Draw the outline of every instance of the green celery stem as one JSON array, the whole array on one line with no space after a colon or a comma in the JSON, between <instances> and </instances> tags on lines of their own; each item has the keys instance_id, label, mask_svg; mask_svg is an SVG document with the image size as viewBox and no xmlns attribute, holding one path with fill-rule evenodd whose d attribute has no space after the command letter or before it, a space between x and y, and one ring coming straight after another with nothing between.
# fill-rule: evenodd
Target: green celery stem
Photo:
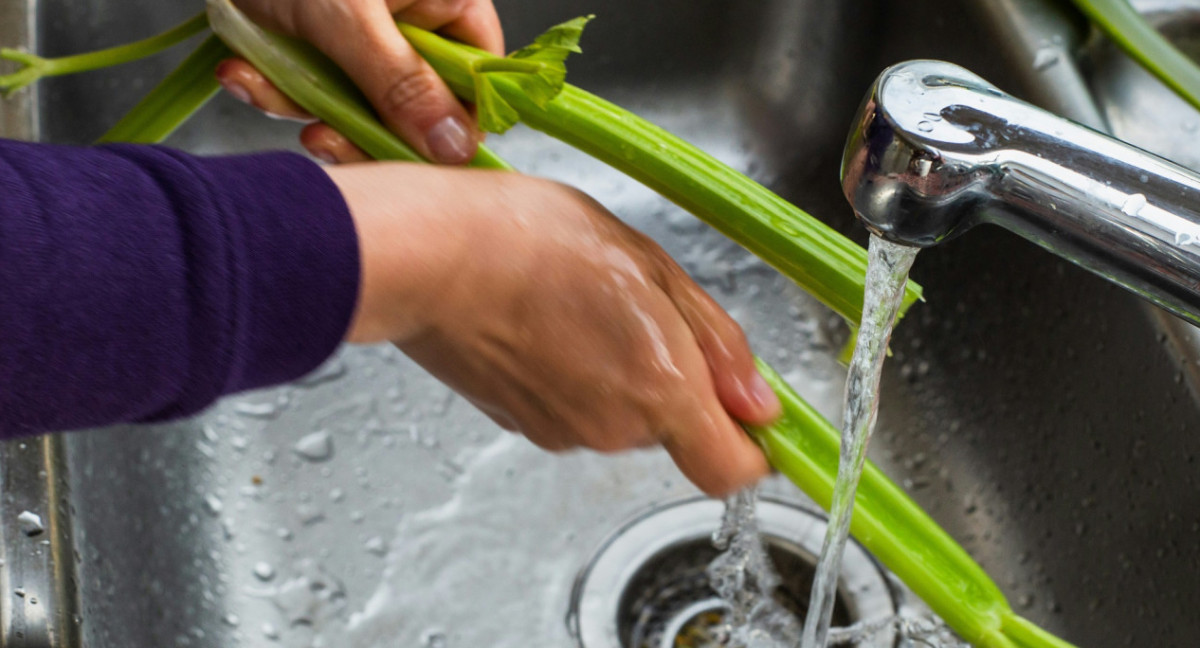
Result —
<instances>
[{"instance_id":1,"label":"green celery stem","mask_svg":"<svg viewBox=\"0 0 1200 648\"><path fill-rule=\"evenodd\" d=\"M1017 646L1001 632L1002 620L1012 611L999 589L976 562L910 498L871 462L866 463L857 491L851 527L852 535L900 578L966 640L977 646L1008 648ZM772 465L823 507L829 508L837 473L840 432L788 387L781 377L760 360L759 370L779 395L783 406L784 416L772 426L748 428L750 433L759 442Z\"/></svg>"},{"instance_id":2,"label":"green celery stem","mask_svg":"<svg viewBox=\"0 0 1200 648\"><path fill-rule=\"evenodd\" d=\"M78 73L119 65L151 56L171 47L207 29L208 25L207 16L202 12L170 30L139 41L88 53L57 58L39 59L36 65L41 68L40 76L54 76Z\"/></svg>"},{"instance_id":3,"label":"green celery stem","mask_svg":"<svg viewBox=\"0 0 1200 648\"><path fill-rule=\"evenodd\" d=\"M630 175L705 221L771 264L852 323L861 319L866 259L865 250L747 177L672 134L604 100L568 84L544 109L537 106L521 89L515 80L496 74L492 83L527 125L566 142ZM480 61L498 58L488 53L453 42L407 24L399 24L401 31L459 96L469 100L475 99L471 71ZM921 297L919 285L909 282L901 312Z\"/></svg>"},{"instance_id":4,"label":"green celery stem","mask_svg":"<svg viewBox=\"0 0 1200 648\"><path fill-rule=\"evenodd\" d=\"M1126 0L1073 0L1074 4L1108 35L1124 51L1195 107L1200 110L1200 67L1151 26L1139 12Z\"/></svg>"},{"instance_id":5,"label":"green celery stem","mask_svg":"<svg viewBox=\"0 0 1200 648\"><path fill-rule=\"evenodd\" d=\"M232 6L221 5L214 24L222 37L280 90L312 115L331 126L374 159L397 161L426 161L410 146L383 124L367 100L349 78L330 60L308 43L264 30L254 25ZM482 144L469 166L494 169L512 169L509 165Z\"/></svg>"},{"instance_id":6,"label":"green celery stem","mask_svg":"<svg viewBox=\"0 0 1200 648\"><path fill-rule=\"evenodd\" d=\"M215 95L220 87L214 75L215 68L220 61L235 55L216 36L210 36L169 75L145 96L138 104L107 132L96 143L117 142L146 143L158 143L164 140Z\"/></svg>"}]
</instances>

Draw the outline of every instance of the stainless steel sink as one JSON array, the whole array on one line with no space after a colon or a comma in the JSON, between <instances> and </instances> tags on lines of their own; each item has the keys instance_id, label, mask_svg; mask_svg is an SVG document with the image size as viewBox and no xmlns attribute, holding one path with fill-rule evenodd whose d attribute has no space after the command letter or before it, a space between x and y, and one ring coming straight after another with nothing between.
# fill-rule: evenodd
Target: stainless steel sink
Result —
<instances>
[{"instance_id":1,"label":"stainless steel sink","mask_svg":"<svg viewBox=\"0 0 1200 648\"><path fill-rule=\"evenodd\" d=\"M646 509L695 494L660 451L605 457L578 452L555 458L505 434L391 348L344 348L328 365L298 384L226 400L201 417L171 425L117 428L10 442L0 446L4 496L0 503L0 646L566 646L573 641L565 621L574 577L610 533ZM1082 647L1200 644L1200 599L1200 418L1186 378L1196 367L1173 343L1190 332L1144 309L1134 298L1004 232L979 231L920 256L913 275L926 286L927 304L916 306L895 337L873 457L982 562L1024 615ZM854 237L862 236L840 194L836 173L843 138L862 93L884 64L919 57L954 60L1009 90L1068 111L1092 105L1070 53L1081 41L1080 24L1052 10L1034 16L1022 0L927 0L916 4L868 0L707 0L534 2L497 0L513 46L567 16L599 13L570 72L574 82L635 109L760 180ZM835 418L844 373L833 358L846 333L829 313L764 265L686 214L626 178L538 134L519 129L493 143L517 168L577 184L657 239L744 324L754 345L825 413ZM82 77L54 80L0 108L8 134L83 144L97 136L178 60L171 56ZM19 39L25 9L32 9L38 50L55 55L130 40L172 24L199 9L194 2L0 0L0 35ZM222 96L168 143L203 154L295 147L295 125L266 120ZM1139 73L1100 48L1089 58L1092 82L1109 115L1117 103L1101 88ZM1188 113L1167 142L1195 151L1200 114ZM777 499L805 501L792 486L773 478L765 489ZM42 517L46 530L30 537L17 518L26 509ZM1181 35L1198 34L1195 13L1171 11Z\"/></svg>"}]
</instances>

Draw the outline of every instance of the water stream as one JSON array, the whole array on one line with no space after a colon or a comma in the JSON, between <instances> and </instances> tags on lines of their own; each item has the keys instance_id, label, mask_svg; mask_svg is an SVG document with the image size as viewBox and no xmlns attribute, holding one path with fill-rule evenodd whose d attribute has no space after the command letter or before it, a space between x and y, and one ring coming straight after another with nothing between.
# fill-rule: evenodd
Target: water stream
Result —
<instances>
[{"instance_id":1,"label":"water stream","mask_svg":"<svg viewBox=\"0 0 1200 648\"><path fill-rule=\"evenodd\" d=\"M721 645L743 648L776 648L790 644L799 633L800 626L795 616L775 600L774 593L781 580L773 566L758 528L755 512L758 492L756 488L748 488L728 498L721 526L713 537L714 544L723 551L708 567L707 574L712 587L731 608L725 622L728 636L722 637Z\"/></svg>"},{"instance_id":2,"label":"water stream","mask_svg":"<svg viewBox=\"0 0 1200 648\"><path fill-rule=\"evenodd\" d=\"M707 569L711 585L730 607L727 636L722 638L721 645L743 648L783 648L796 645L797 637L801 637L800 648L823 648L827 645L853 645L887 628L895 628L900 635L929 646L959 646L958 642L942 637L946 627L937 619L897 617L864 620L851 627L830 629L843 553L848 537L851 508L865 458L865 452L876 417L881 371L893 323L904 293L908 272L919 249L898 245L874 236L870 240L863 318L846 383L841 450L830 518L817 568L803 631L797 618L781 606L771 595L779 581L768 556L755 519L756 489L747 489L728 499L721 528L714 536L714 543L723 551Z\"/></svg>"},{"instance_id":3,"label":"water stream","mask_svg":"<svg viewBox=\"0 0 1200 648\"><path fill-rule=\"evenodd\" d=\"M893 323L902 300L909 270L919 248L898 245L872 235L869 245L863 316L847 377L838 472L833 494L828 526L816 572L800 645L804 648L824 648L827 642L843 553L848 536L853 502L865 459L867 445L876 420L881 372Z\"/></svg>"}]
</instances>

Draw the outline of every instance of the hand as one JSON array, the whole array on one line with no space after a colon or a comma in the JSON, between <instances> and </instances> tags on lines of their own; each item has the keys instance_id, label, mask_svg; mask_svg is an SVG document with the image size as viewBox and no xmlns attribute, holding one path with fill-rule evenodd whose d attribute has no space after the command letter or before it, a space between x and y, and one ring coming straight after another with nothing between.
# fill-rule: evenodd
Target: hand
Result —
<instances>
[{"instance_id":1,"label":"hand","mask_svg":"<svg viewBox=\"0 0 1200 648\"><path fill-rule=\"evenodd\" d=\"M425 29L432 30L502 56L505 48L499 20L491 0L234 0L240 9L262 27L307 40L336 62L355 81L387 125L426 158L444 164L464 164L472 159L483 136L468 112L425 61L412 48L393 24L398 19ZM309 120L313 118L284 95L245 60L231 58L218 67L217 78L229 93L275 116ZM333 129L321 123L304 128L300 141L311 153L327 161L361 159L366 157Z\"/></svg>"},{"instance_id":2,"label":"hand","mask_svg":"<svg viewBox=\"0 0 1200 648\"><path fill-rule=\"evenodd\" d=\"M363 271L360 301L347 339L367 343L389 340L507 429L520 431L539 446L555 451L582 446L606 452L663 444L688 478L709 494L724 494L756 481L768 471L764 456L733 419L765 424L779 415L780 404L756 370L740 327L651 240L630 228L586 195L554 182L514 174L397 163L377 163L325 168L345 196L358 227Z\"/></svg>"}]
</instances>

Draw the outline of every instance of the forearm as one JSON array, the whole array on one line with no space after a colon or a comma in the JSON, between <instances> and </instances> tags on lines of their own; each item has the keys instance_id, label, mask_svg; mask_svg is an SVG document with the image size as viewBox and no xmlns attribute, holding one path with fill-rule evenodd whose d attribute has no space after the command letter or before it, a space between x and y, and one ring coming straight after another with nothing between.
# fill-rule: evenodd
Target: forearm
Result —
<instances>
[{"instance_id":1,"label":"forearm","mask_svg":"<svg viewBox=\"0 0 1200 648\"><path fill-rule=\"evenodd\" d=\"M290 380L313 368L338 345L350 321L358 290L358 248L353 224L338 191L318 167L296 156L281 154L205 159L159 148L125 146L83 149L0 141L0 436L174 417L197 412L221 395Z\"/></svg>"}]
</instances>

